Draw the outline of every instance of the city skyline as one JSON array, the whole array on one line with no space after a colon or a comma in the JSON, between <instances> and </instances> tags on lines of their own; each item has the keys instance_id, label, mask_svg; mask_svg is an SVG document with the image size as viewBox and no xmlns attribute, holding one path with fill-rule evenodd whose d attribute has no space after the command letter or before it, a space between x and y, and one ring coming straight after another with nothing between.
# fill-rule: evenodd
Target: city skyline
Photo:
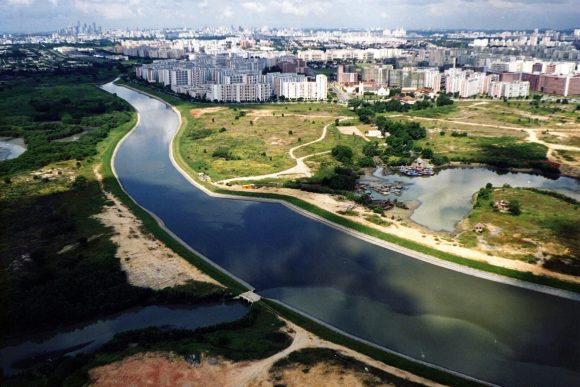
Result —
<instances>
[{"instance_id":1,"label":"city skyline","mask_svg":"<svg viewBox=\"0 0 580 387\"><path fill-rule=\"evenodd\" d=\"M409 29L493 29L574 28L580 17L580 7L575 6L578 0L535 0L531 1L515 0L413 0L409 1L389 0L316 0L312 1L296 0L277 1L265 0L244 1L222 0L164 0L160 1L144 0L1 0L0 5L0 15L1 32L9 33L48 32L73 24L79 20L83 23L96 21L105 28L147 28L182 27L195 28L233 25L308 28L334 28L343 27L362 28L403 27Z\"/></svg>"}]
</instances>

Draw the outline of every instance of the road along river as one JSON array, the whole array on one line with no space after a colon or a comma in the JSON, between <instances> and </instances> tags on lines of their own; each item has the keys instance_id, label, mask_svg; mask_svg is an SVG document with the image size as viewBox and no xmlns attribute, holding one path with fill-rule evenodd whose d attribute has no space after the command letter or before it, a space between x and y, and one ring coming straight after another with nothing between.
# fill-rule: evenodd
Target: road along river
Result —
<instances>
[{"instance_id":1,"label":"road along river","mask_svg":"<svg viewBox=\"0 0 580 387\"><path fill-rule=\"evenodd\" d=\"M140 113L140 122L118 147L113 163L120 182L137 203L157 216L169 230L192 248L239 278L252 285L260 295L280 301L355 336L418 359L497 384L523 386L541 385L562 386L576 385L580 378L580 302L576 299L560 297L477 277L436 265L372 244L298 213L281 204L211 197L195 186L177 170L170 159L169 148L180 122L177 113L163 102L124 87L108 84L103 88L128 101Z\"/></svg>"}]
</instances>

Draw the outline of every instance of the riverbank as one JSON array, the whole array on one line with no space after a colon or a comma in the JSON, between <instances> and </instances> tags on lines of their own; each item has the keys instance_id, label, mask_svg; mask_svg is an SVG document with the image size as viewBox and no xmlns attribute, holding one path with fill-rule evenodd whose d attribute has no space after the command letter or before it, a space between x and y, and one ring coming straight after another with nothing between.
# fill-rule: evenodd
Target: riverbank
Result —
<instances>
[{"instance_id":1,"label":"riverbank","mask_svg":"<svg viewBox=\"0 0 580 387\"><path fill-rule=\"evenodd\" d=\"M204 385L237 386L263 386L291 382L287 385L321 385L344 386L363 385L369 373L375 374L378 369L383 372L373 381L379 385L387 381L398 382L404 381L413 385L440 386L439 384L383 363L345 347L324 340L285 319L286 330L292 337L292 344L281 352L264 359L250 361L234 362L220 357L202 356L197 366L193 367L182 358L171 353L159 352L138 354L111 364L92 369L89 374L93 386L121 386L131 383L145 383L160 386L179 385L186 382ZM297 357L303 349L318 350L319 355L315 363L318 367L325 368L320 376L316 371L304 372L304 366L289 359ZM356 372L349 366L337 368L333 367L333 356L356 360L366 372ZM286 364L283 381L275 377L282 364ZM323 352L319 349L331 350ZM302 374L301 380L296 378Z\"/></svg>"},{"instance_id":2,"label":"riverbank","mask_svg":"<svg viewBox=\"0 0 580 387\"><path fill-rule=\"evenodd\" d=\"M427 245L409 239L404 230L396 235L384 232L373 225L361 223L329 211L318 206L316 201L311 203L288 193L239 191L230 189L205 182L197 179L197 172L192 169L185 160L180 147L180 140L183 135L184 124L181 120L179 131L175 134L170 151L172 161L176 167L189 181L208 194L216 197L229 198L243 197L247 199L271 201L279 202L298 212L325 222L330 225L365 240L369 238L376 244L385 243L384 247L407 254L426 261L469 274L534 290L575 299L580 299L580 295L568 294L568 291L580 294L580 281L571 282L567 277L556 276L547 277L545 273L526 265L513 267L513 262L497 260L497 262L505 263L506 267L497 266L488 261L489 257L478 255L481 260L471 259L458 255L456 246L450 246L450 252L438 250ZM441 240L437 241L432 238L437 247L441 246ZM422 242L425 237L416 238ZM534 269L538 274L527 270ZM178 115L180 110L173 109ZM445 264L441 261L446 261L452 265ZM151 96L163 100L160 96Z\"/></svg>"},{"instance_id":3,"label":"riverbank","mask_svg":"<svg viewBox=\"0 0 580 387\"><path fill-rule=\"evenodd\" d=\"M356 350L390 364L401 364L401 368L410 370L417 375L424 376L441 383L468 384L469 377L447 370L437 368L427 363L419 363L409 358L404 358L397 354L392 352L385 356L385 349L381 349L377 346L373 347L356 340L356 339L346 337L343 332L333 327L317 325L306 315L294 313L301 325L308 324L315 330L313 332L318 335L326 335L331 341L335 342L342 340L348 347L356 346ZM175 140L168 142L169 151L172 162L181 175L185 177L188 181L207 194L213 196L233 199L246 200L267 201L281 203L279 199L240 197L236 195L232 195L227 192L213 192L210 186L206 186L201 182L194 179L176 164L175 159L180 156L174 152L174 148L177 141ZM285 316L289 309L279 304L268 304L277 314L281 314ZM307 212L294 205L292 209L306 216L310 217L314 216L311 212ZM161 229L165 234L166 230L161 225L156 224L152 226ZM168 103L155 96L149 94L149 96L160 100L165 104ZM154 218L142 208L140 212L144 212L152 219ZM178 118L181 118L177 109L173 108ZM174 137L183 133L180 131L176 131ZM147 94L139 90L135 90L140 93ZM183 128L183 120L179 126ZM292 204L283 202L290 207ZM179 243L177 238L173 243Z\"/></svg>"}]
</instances>

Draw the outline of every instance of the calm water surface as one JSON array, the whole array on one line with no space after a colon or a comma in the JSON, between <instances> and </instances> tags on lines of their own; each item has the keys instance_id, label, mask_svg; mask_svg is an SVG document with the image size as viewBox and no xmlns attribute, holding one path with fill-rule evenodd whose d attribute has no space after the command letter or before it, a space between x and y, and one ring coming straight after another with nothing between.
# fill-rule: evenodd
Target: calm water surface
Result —
<instances>
[{"instance_id":1,"label":"calm water surface","mask_svg":"<svg viewBox=\"0 0 580 387\"><path fill-rule=\"evenodd\" d=\"M473 194L488 183L497 186L508 184L514 187L523 187L548 189L560 192L580 201L580 180L567 177L552 179L539 175L513 172L503 173L488 168L456 168L441 170L435 176L411 177L400 175L389 175L383 176L381 167L370 176L363 177L360 181L391 182L402 182L406 188L400 196L392 195L384 196L374 192L373 197L403 200L416 200L420 202L419 207L413 212L411 219L417 223L436 231L454 231L457 223L471 212Z\"/></svg>"},{"instance_id":2,"label":"calm water surface","mask_svg":"<svg viewBox=\"0 0 580 387\"><path fill-rule=\"evenodd\" d=\"M26 146L22 138L0 138L0 161L16 158L26 151Z\"/></svg>"},{"instance_id":3,"label":"calm water surface","mask_svg":"<svg viewBox=\"0 0 580 387\"><path fill-rule=\"evenodd\" d=\"M73 355L80 352L87 353L95 350L108 341L117 333L150 327L161 327L177 329L193 329L209 326L220 323L238 320L247 313L248 308L240 303L226 303L222 304L190 307L149 306L126 311L122 313L90 323L29 338L24 341L20 340L16 343L9 343L0 348L0 367L10 374L17 368L13 364L27 360L32 360L32 364L47 359L53 354L64 355L64 354Z\"/></svg>"},{"instance_id":4,"label":"calm water surface","mask_svg":"<svg viewBox=\"0 0 580 387\"><path fill-rule=\"evenodd\" d=\"M129 101L141 113L141 124L120 147L114 164L123 186L140 204L160 217L166 226L192 247L256 288L259 294L279 300L352 334L405 354L495 383L523 386L543 385L560 386L577 385L580 380L580 303L469 276L420 261L362 241L298 214L279 204L211 198L190 184L172 165L168 156L169 143L178 125L178 116L163 103L133 91L109 84L105 89Z\"/></svg>"}]
</instances>

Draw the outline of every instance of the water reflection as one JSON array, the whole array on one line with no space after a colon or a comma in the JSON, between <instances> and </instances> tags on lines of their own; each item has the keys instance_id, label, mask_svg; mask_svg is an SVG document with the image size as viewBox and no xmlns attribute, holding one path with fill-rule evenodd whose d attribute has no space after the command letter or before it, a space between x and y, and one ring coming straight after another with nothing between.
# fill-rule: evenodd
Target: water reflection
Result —
<instances>
[{"instance_id":1,"label":"water reflection","mask_svg":"<svg viewBox=\"0 0 580 387\"><path fill-rule=\"evenodd\" d=\"M53 352L60 355L92 352L108 341L117 333L150 327L162 327L182 329L193 329L241 319L247 312L247 307L239 303L229 303L206 306L190 307L178 307L150 306L127 311L86 325L82 325L71 329L63 329L22 342L5 344L0 350L0 367L10 374L14 370L14 364L29 359L48 359Z\"/></svg>"},{"instance_id":2,"label":"water reflection","mask_svg":"<svg viewBox=\"0 0 580 387\"><path fill-rule=\"evenodd\" d=\"M414 178L400 175L382 175L382 168L377 169L372 176L366 176L360 181L370 181L401 182L407 187L400 196L373 194L375 198L387 198L405 201L410 200L416 200L421 203L411 216L412 220L433 230L454 232L456 224L470 212L472 207L472 198L475 192L489 183L495 186L501 186L508 184L514 187L523 187L548 189L560 192L580 201L580 180L567 177L551 178L533 174L501 171L478 167L471 168L453 168L440 171L434 176Z\"/></svg>"},{"instance_id":3,"label":"water reflection","mask_svg":"<svg viewBox=\"0 0 580 387\"><path fill-rule=\"evenodd\" d=\"M26 146L23 138L12 138L0 137L0 161L12 159L16 158L26 151L27 147Z\"/></svg>"},{"instance_id":4,"label":"water reflection","mask_svg":"<svg viewBox=\"0 0 580 387\"><path fill-rule=\"evenodd\" d=\"M193 248L256 288L260 294L280 300L348 332L409 355L490 381L528 386L544 381L551 385L570 385L580 379L580 342L574 332L580 324L580 303L472 277L423 262L360 240L298 214L279 204L211 198L190 184L172 165L168 156L169 139L176 129L176 115L161 103L122 88L107 87L123 96L141 112L141 124L119 149L115 164L122 183L130 194L142 205L160 217L167 227ZM539 347L533 364L527 354L531 345ZM536 335L549 338L549 344L535 339ZM464 184L447 176L447 183ZM418 185L419 192L428 192Z\"/></svg>"}]
</instances>

